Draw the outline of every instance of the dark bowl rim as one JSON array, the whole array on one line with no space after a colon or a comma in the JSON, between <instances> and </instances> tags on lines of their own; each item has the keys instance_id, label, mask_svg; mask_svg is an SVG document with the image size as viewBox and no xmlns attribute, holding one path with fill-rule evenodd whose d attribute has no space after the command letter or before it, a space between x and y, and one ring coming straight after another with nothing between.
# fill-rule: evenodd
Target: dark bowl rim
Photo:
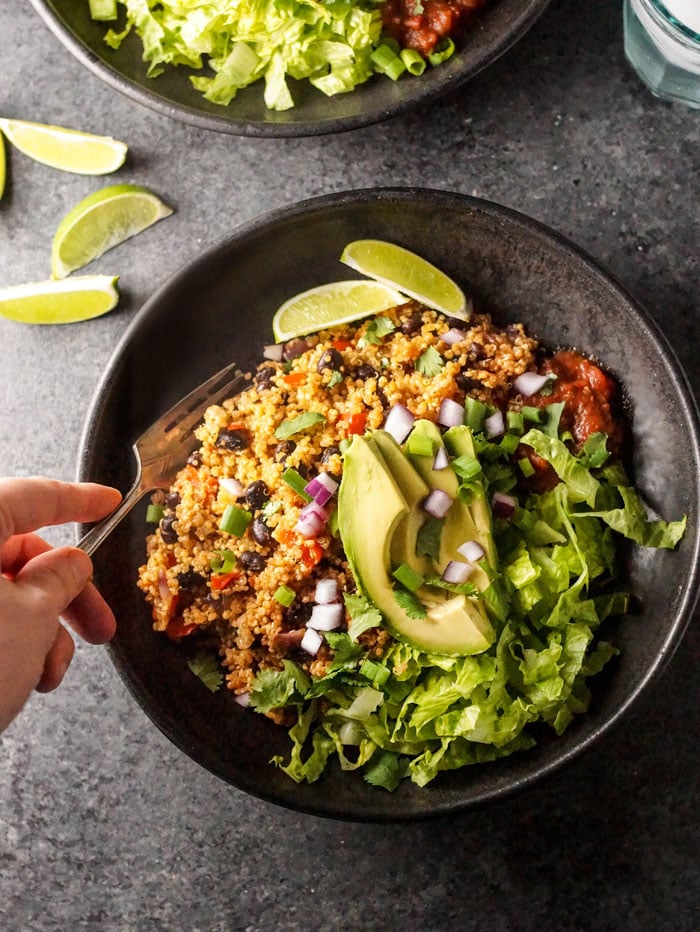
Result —
<instances>
[{"instance_id":1,"label":"dark bowl rim","mask_svg":"<svg viewBox=\"0 0 700 932\"><path fill-rule=\"evenodd\" d=\"M76 478L84 481L91 461L89 438L93 427L99 420L102 399L122 356L148 316L195 271L238 243L281 222L288 222L316 210L385 199L411 199L419 197L456 204L499 218L506 224L520 226L529 234L548 241L574 258L607 287L615 291L643 324L665 365L678 396L691 434L691 453L698 465L696 495L700 502L700 412L689 381L673 349L658 325L623 285L586 251L544 223L514 209L486 199L441 189L410 187L369 187L349 190L307 198L259 215L235 227L232 232L188 261L141 306L117 343L91 399L79 443ZM621 705L574 745L508 785L484 790L462 802L451 801L404 813L386 814L381 807L368 811L340 813L320 800L317 806L297 803L266 792L252 782L238 781L236 788L260 799L291 810L340 821L393 824L426 820L500 801L531 787L568 764L601 740L624 716L650 684L658 679L679 646L700 597L700 525L693 541L692 566L676 616L654 661ZM143 712L172 743L191 758L230 785L234 785L224 773L200 762L186 742L169 730L142 701L143 692L130 676L125 659L114 644L107 644L107 652L122 681ZM89 529L83 525L77 536Z\"/></svg>"},{"instance_id":2,"label":"dark bowl rim","mask_svg":"<svg viewBox=\"0 0 700 932\"><path fill-rule=\"evenodd\" d=\"M213 114L205 115L185 105L176 105L159 96L156 92L139 86L110 65L88 47L63 21L47 0L29 0L34 9L48 28L72 55L90 71L108 85L137 103L157 113L201 129L232 135L267 138L285 138L315 136L346 132L379 123L397 116L417 106L423 105L454 90L501 57L525 35L553 0L529 0L529 4L513 22L510 30L459 71L441 73L439 69L431 75L431 80L418 85L416 93L387 107L376 107L366 113L337 118L329 118L313 122L301 119L286 123L267 123L263 121L237 121Z\"/></svg>"}]
</instances>

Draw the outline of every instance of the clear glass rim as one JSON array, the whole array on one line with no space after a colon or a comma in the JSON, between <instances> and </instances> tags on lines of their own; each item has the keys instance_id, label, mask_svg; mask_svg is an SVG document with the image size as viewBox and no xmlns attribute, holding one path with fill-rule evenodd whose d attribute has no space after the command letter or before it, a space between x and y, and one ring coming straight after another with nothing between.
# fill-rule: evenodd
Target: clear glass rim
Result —
<instances>
[{"instance_id":1,"label":"clear glass rim","mask_svg":"<svg viewBox=\"0 0 700 932\"><path fill-rule=\"evenodd\" d=\"M671 26L682 33L683 36L695 42L700 42L700 34L696 32L678 19L672 14L661 0L648 0L649 5Z\"/></svg>"}]
</instances>

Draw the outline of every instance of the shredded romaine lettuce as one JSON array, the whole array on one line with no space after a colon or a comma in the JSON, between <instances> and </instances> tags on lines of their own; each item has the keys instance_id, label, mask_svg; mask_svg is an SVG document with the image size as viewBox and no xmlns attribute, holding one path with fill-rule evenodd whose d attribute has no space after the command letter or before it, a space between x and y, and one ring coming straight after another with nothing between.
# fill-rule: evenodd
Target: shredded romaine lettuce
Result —
<instances>
[{"instance_id":1,"label":"shredded romaine lettuce","mask_svg":"<svg viewBox=\"0 0 700 932\"><path fill-rule=\"evenodd\" d=\"M240 0L118 0L127 13L124 29L110 29L105 36L106 43L116 50L133 29L141 40L149 77L157 77L166 66L181 65L203 72L190 77L193 86L214 104L227 106L241 89L259 80L263 80L265 105L272 110L284 110L294 107L294 102L288 79L307 80L327 96L351 91L380 71L372 58L382 33L381 12L382 0Z\"/></svg>"},{"instance_id":2,"label":"shredded romaine lettuce","mask_svg":"<svg viewBox=\"0 0 700 932\"><path fill-rule=\"evenodd\" d=\"M363 769L366 781L392 791L405 777L423 787L441 771L490 761L534 745L528 726L543 722L560 736L576 715L587 711L591 697L587 683L618 651L596 634L604 618L627 612L628 594L617 587L615 535L622 535L644 546L673 548L682 536L686 520L667 522L650 518L619 463L607 465L604 437L595 437L575 457L559 439L534 428L520 439L553 466L561 480L551 491L539 494L521 492L514 519L494 521L494 535L499 555L500 577L493 580L500 627L497 642L481 655L454 657L430 655L395 640L382 658L372 660L349 633L326 634L335 657L326 675L313 681L287 660L282 671L263 671L256 679L250 703L264 713L276 703L296 709L297 721L290 731L293 747L289 761L274 760L293 780L313 782L321 776L329 760L335 753L343 769ZM503 484L505 472L515 469L505 448L477 436L476 445L486 481L493 489ZM351 615L362 630L376 622L378 613L364 598L349 596Z\"/></svg>"}]
</instances>

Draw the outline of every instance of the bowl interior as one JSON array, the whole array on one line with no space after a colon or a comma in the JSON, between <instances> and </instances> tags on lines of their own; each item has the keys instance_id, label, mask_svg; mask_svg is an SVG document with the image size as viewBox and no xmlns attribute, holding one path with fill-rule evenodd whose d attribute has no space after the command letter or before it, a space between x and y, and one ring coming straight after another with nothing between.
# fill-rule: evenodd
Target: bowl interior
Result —
<instances>
[{"instance_id":1,"label":"bowl interior","mask_svg":"<svg viewBox=\"0 0 700 932\"><path fill-rule=\"evenodd\" d=\"M87 2L76 3L72 0L30 0L52 30L85 65L111 85L141 103L168 115L202 127L241 135L272 136L312 135L351 129L388 118L447 91L475 74L500 55L524 34L551 0L493 0L480 17L477 26L465 35L458 54L442 66L429 70L418 79L405 78L396 82L386 79L374 79L351 93L328 98L306 82L294 82L292 91L297 107L280 113L265 109L260 83L242 90L227 108L209 104L192 86L188 77L190 69L169 68L157 78L147 78L140 40L132 33L116 52L104 43L106 25L91 21Z\"/></svg>"},{"instance_id":2,"label":"bowl interior","mask_svg":"<svg viewBox=\"0 0 700 932\"><path fill-rule=\"evenodd\" d=\"M694 604L698 556L698 426L694 406L682 375L656 331L627 295L577 250L536 223L496 205L444 192L412 190L357 191L314 199L250 224L197 260L147 302L126 333L95 396L83 437L79 475L127 489L135 476L130 444L154 418L207 376L234 359L246 370L259 362L262 344L271 341L270 317L285 298L314 285L354 275L338 261L345 243L364 236L391 240L418 252L453 276L501 324L520 320L549 347L573 346L600 359L622 382L633 412L635 478L652 508L669 519L688 513L688 531L677 552L634 550L629 561L630 585L643 606L640 614L607 631L622 651L620 659L594 683L595 697L589 714L579 718L561 738L546 737L535 750L490 765L444 774L424 790L405 783L393 795L369 786L359 776L332 770L318 785L298 786L268 763L273 754L287 753L287 735L267 720L237 706L225 690L212 695L187 669L184 650L151 630L150 615L134 582L145 553L144 499L95 556L96 579L118 616L119 628L109 652L128 687L153 721L175 744L224 780L256 795L290 807L339 818L392 820L445 812L505 794L549 772L601 735L622 713L677 645Z\"/></svg>"}]
</instances>

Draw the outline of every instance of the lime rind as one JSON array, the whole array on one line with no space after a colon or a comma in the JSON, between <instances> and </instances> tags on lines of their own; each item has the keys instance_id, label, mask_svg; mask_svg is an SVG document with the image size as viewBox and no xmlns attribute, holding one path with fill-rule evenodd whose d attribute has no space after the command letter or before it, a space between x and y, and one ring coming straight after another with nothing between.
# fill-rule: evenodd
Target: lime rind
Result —
<instances>
[{"instance_id":1,"label":"lime rind","mask_svg":"<svg viewBox=\"0 0 700 932\"><path fill-rule=\"evenodd\" d=\"M6 180L6 155L4 137L1 131L0 133L0 200L2 200L5 188Z\"/></svg>"},{"instance_id":2,"label":"lime rind","mask_svg":"<svg viewBox=\"0 0 700 932\"><path fill-rule=\"evenodd\" d=\"M0 118L0 128L10 143L27 156L43 164L56 169L82 175L100 175L112 173L122 166L127 156L128 148L126 144L109 136L102 136L58 126L4 118Z\"/></svg>"},{"instance_id":3,"label":"lime rind","mask_svg":"<svg viewBox=\"0 0 700 932\"><path fill-rule=\"evenodd\" d=\"M119 301L119 293L117 289L118 276L104 275L77 276L68 280L57 281L51 280L21 284L0 289L0 316L16 322L41 325L74 323L95 318L113 309Z\"/></svg>"},{"instance_id":4,"label":"lime rind","mask_svg":"<svg viewBox=\"0 0 700 932\"><path fill-rule=\"evenodd\" d=\"M86 197L67 214L59 224L52 242L52 278L61 279L98 258L110 249L143 231L158 221L172 214L173 210L148 189L138 185L123 184L109 186Z\"/></svg>"},{"instance_id":5,"label":"lime rind","mask_svg":"<svg viewBox=\"0 0 700 932\"><path fill-rule=\"evenodd\" d=\"M324 329L356 321L404 303L406 299L400 292L388 285L366 279L338 281L317 286L294 296L282 304L273 317L273 336L278 343Z\"/></svg>"},{"instance_id":6,"label":"lime rind","mask_svg":"<svg viewBox=\"0 0 700 932\"><path fill-rule=\"evenodd\" d=\"M405 248L386 241L368 239L353 241L346 246L340 260L354 270L376 281L387 285L431 308L458 319L469 320L471 308L462 289L446 274L426 260Z\"/></svg>"}]
</instances>

